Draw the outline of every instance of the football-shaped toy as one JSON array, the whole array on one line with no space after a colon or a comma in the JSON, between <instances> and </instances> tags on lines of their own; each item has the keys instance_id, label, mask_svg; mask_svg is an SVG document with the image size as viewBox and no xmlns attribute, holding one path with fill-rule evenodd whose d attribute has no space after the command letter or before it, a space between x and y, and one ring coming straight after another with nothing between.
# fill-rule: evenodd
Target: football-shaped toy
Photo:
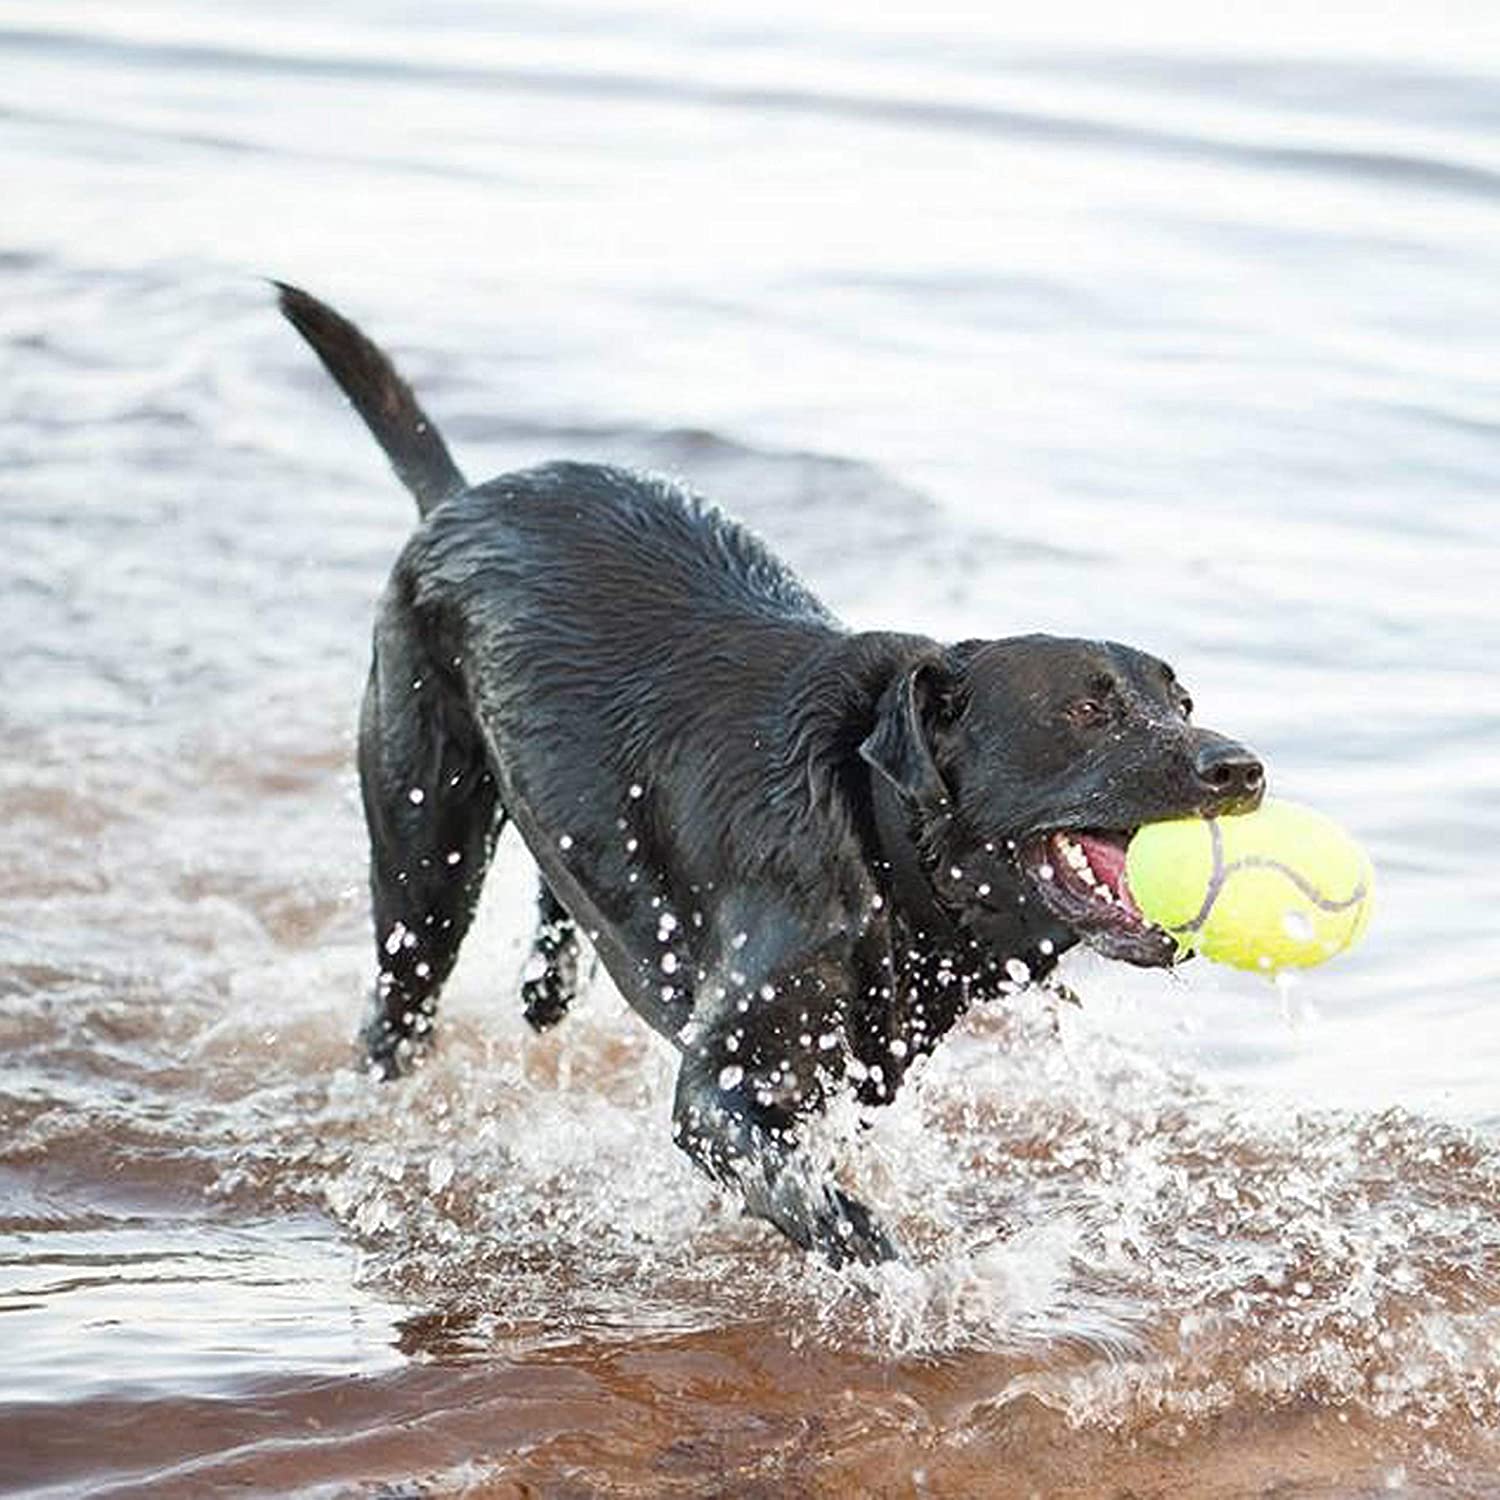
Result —
<instances>
[{"instance_id":1,"label":"football-shaped toy","mask_svg":"<svg viewBox=\"0 0 1500 1500\"><path fill-rule=\"evenodd\" d=\"M1145 917L1171 934L1182 948L1235 967L1271 974L1286 968L1315 966L1352 946L1364 932L1370 915L1375 874L1368 856L1333 820L1295 803L1267 799L1254 813L1214 818L1190 818L1145 825L1136 832L1127 850L1126 877L1130 894Z\"/></svg>"}]
</instances>

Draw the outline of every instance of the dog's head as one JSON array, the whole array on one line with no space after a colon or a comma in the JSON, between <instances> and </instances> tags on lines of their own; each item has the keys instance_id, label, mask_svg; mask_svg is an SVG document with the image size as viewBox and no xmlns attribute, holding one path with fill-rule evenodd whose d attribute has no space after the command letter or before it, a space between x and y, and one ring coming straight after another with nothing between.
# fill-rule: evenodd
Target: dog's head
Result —
<instances>
[{"instance_id":1,"label":"dog's head","mask_svg":"<svg viewBox=\"0 0 1500 1500\"><path fill-rule=\"evenodd\" d=\"M1265 778L1259 759L1242 744L1191 724L1191 701L1166 662L1118 643L1031 636L994 641L969 641L916 662L887 690L861 754L907 800L920 840L929 827L943 847L933 848L944 898L1030 933L1056 925L1111 957L1146 966L1171 964L1178 950L1171 937L1145 920L1130 897L1124 876L1126 845L1141 824L1175 817L1249 811L1262 799Z\"/></svg>"}]
</instances>

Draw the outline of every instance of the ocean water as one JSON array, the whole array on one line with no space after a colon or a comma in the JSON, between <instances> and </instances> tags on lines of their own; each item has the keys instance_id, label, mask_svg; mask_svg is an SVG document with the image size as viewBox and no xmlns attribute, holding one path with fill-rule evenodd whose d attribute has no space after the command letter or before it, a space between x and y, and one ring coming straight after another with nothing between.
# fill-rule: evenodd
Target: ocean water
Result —
<instances>
[{"instance_id":1,"label":"ocean water","mask_svg":"<svg viewBox=\"0 0 1500 1500\"><path fill-rule=\"evenodd\" d=\"M1500 19L1487 4L1224 8L1179 5L927 8L918 17L782 4L163 4L0 1L0 1488L25 1495L1500 1495L1500 844L1500 251ZM566 1026L530 1036L516 994L531 914L528 856L509 835L442 1011L440 1049L413 1080L377 1087L353 1067L371 960L352 737L374 603L414 513L369 440L271 304L266 275L329 297L395 351L472 477L554 456L619 460L679 475L755 527L849 623L963 636L1045 630L1125 639L1172 659L1207 722L1257 746L1277 793L1318 804L1368 843L1380 871L1377 919L1358 953L1282 988L1195 962L1171 976L1070 959L1079 1008L1034 997L972 1014L889 1110L827 1122L850 1179L900 1226L908 1263L842 1277L796 1255L693 1172L669 1139L672 1058L597 974Z\"/></svg>"}]
</instances>

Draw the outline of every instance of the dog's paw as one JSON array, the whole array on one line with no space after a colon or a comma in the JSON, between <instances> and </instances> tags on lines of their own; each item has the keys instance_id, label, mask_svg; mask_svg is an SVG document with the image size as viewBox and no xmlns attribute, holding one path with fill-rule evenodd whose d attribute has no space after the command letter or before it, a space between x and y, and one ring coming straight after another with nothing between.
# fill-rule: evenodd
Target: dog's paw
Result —
<instances>
[{"instance_id":1,"label":"dog's paw","mask_svg":"<svg viewBox=\"0 0 1500 1500\"><path fill-rule=\"evenodd\" d=\"M427 1049L424 1040L400 1033L381 1016L375 1016L360 1030L358 1041L360 1066L371 1076L383 1082L408 1076L418 1064Z\"/></svg>"},{"instance_id":2,"label":"dog's paw","mask_svg":"<svg viewBox=\"0 0 1500 1500\"><path fill-rule=\"evenodd\" d=\"M525 1019L534 1030L540 1032L556 1024L566 1015L576 991L576 965L549 962L541 973L525 979L521 987Z\"/></svg>"},{"instance_id":3,"label":"dog's paw","mask_svg":"<svg viewBox=\"0 0 1500 1500\"><path fill-rule=\"evenodd\" d=\"M789 1165L779 1174L771 1191L767 1216L799 1245L822 1256L835 1270L851 1263L874 1265L900 1258L894 1243L869 1207L829 1183L812 1181L799 1167Z\"/></svg>"},{"instance_id":4,"label":"dog's paw","mask_svg":"<svg viewBox=\"0 0 1500 1500\"><path fill-rule=\"evenodd\" d=\"M819 1220L815 1247L836 1270L849 1261L869 1266L895 1260L900 1257L892 1240L871 1210L858 1200L835 1188L828 1191L832 1211Z\"/></svg>"}]
</instances>

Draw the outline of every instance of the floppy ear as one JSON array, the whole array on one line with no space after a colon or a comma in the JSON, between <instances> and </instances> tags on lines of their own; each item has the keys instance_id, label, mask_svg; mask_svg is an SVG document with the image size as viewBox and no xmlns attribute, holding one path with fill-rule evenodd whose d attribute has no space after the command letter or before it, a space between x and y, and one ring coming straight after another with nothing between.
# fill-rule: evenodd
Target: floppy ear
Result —
<instances>
[{"instance_id":1,"label":"floppy ear","mask_svg":"<svg viewBox=\"0 0 1500 1500\"><path fill-rule=\"evenodd\" d=\"M940 667L930 660L916 664L888 686L878 705L876 724L859 748L860 756L906 797L923 805L948 800L949 794L933 757L930 739L937 701L943 690Z\"/></svg>"}]
</instances>

